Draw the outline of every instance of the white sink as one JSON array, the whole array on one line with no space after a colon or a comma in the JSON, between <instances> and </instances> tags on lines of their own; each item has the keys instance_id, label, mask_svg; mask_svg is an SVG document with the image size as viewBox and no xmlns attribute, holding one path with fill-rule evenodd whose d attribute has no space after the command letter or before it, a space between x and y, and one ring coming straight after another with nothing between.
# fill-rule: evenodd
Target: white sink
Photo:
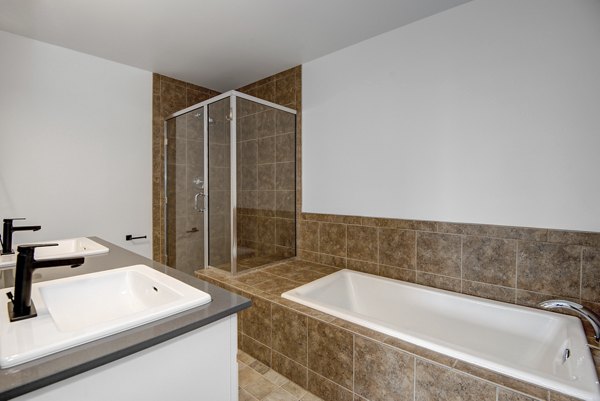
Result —
<instances>
[{"instance_id":1,"label":"white sink","mask_svg":"<svg viewBox=\"0 0 600 401\"><path fill-rule=\"evenodd\" d=\"M59 246L38 248L35 251L35 258L38 260L45 260L65 258L93 256L110 252L108 248L86 237L38 242L39 243L57 243ZM0 255L0 268L13 267L16 263L16 252L17 246L14 246L15 254L9 255Z\"/></svg>"},{"instance_id":2,"label":"white sink","mask_svg":"<svg viewBox=\"0 0 600 401\"><path fill-rule=\"evenodd\" d=\"M15 322L9 322L7 308L0 306L0 368L10 367L151 322L210 302L210 295L145 265L136 265L127 267L33 284L32 291L32 298L38 313L37 317ZM0 290L1 294L9 292L12 288ZM6 299L4 294L0 298Z\"/></svg>"}]
</instances>

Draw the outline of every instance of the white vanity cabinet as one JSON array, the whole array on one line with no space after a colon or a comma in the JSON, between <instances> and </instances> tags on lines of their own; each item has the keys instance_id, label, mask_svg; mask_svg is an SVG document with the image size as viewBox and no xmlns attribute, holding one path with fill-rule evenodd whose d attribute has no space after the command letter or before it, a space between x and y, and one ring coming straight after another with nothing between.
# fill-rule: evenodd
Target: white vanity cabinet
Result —
<instances>
[{"instance_id":1,"label":"white vanity cabinet","mask_svg":"<svg viewBox=\"0 0 600 401\"><path fill-rule=\"evenodd\" d=\"M65 401L72 400L99 401L162 401L166 400L179 401L236 401L238 397L237 340L237 315L233 314L215 322L120 359L18 397L15 400Z\"/></svg>"}]
</instances>

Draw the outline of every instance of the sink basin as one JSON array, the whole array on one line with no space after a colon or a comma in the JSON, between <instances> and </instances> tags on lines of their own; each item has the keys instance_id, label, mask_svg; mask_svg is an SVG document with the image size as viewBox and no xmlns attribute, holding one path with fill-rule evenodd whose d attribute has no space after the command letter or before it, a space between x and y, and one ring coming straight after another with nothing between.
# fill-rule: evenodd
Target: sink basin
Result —
<instances>
[{"instance_id":1,"label":"sink basin","mask_svg":"<svg viewBox=\"0 0 600 401\"><path fill-rule=\"evenodd\" d=\"M59 246L39 248L35 250L35 258L38 260L45 260L65 258L76 257L83 257L97 255L110 252L108 248L86 237L38 242L39 243L57 243ZM13 267L16 263L16 253L11 255L0 255L0 268ZM13 248L16 250L16 246Z\"/></svg>"},{"instance_id":2,"label":"sink basin","mask_svg":"<svg viewBox=\"0 0 600 401\"><path fill-rule=\"evenodd\" d=\"M160 319L211 302L210 295L145 265L135 265L127 267L33 284L32 291L32 298L38 313L38 317L10 323L6 307L0 307L0 368L7 368ZM9 288L0 290L4 295L13 289Z\"/></svg>"}]
</instances>

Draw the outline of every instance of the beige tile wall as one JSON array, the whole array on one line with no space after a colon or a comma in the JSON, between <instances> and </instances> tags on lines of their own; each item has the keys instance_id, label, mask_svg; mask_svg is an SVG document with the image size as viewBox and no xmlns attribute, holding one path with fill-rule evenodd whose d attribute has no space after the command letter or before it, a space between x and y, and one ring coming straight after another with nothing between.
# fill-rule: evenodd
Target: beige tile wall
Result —
<instances>
[{"instance_id":1,"label":"beige tile wall","mask_svg":"<svg viewBox=\"0 0 600 401\"><path fill-rule=\"evenodd\" d=\"M298 255L301 259L338 267L351 269L481 297L530 306L551 298L565 298L575 300L600 313L600 233L574 232L546 229L373 218L363 217L302 213L298 230L299 234Z\"/></svg>"},{"instance_id":2,"label":"beige tile wall","mask_svg":"<svg viewBox=\"0 0 600 401\"><path fill-rule=\"evenodd\" d=\"M160 262L166 262L164 255L165 246L164 241L164 151L163 143L164 127L164 118L175 112L219 94L219 92L154 73L153 77L152 124L152 141L153 163L152 171L153 211L152 219L153 223L152 243L153 249L153 259Z\"/></svg>"}]
</instances>

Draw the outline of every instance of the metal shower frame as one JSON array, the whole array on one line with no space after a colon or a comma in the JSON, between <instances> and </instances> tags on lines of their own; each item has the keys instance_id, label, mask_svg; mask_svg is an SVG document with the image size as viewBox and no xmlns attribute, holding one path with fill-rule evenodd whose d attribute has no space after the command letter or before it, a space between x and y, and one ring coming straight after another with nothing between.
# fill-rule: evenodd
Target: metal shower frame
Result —
<instances>
[{"instance_id":1,"label":"metal shower frame","mask_svg":"<svg viewBox=\"0 0 600 401\"><path fill-rule=\"evenodd\" d=\"M164 149L164 208L163 212L164 218L164 255L167 256L168 225L167 212L167 173L168 159L167 147L168 143L167 132L167 121L198 109L203 109L203 141L204 163L204 202L203 227L204 235L203 239L204 253L203 268L209 267L209 244L208 221L210 202L206 201L210 195L210 184L208 174L208 163L209 159L208 148L208 106L229 97L230 101L230 188L230 209L231 213L230 220L230 233L231 237L230 256L231 274L237 273L237 159L236 155L237 149L237 98L241 98L273 108L297 115L296 110L261 99L233 90L219 95L176 112L166 117L164 123L163 143Z\"/></svg>"}]
</instances>

